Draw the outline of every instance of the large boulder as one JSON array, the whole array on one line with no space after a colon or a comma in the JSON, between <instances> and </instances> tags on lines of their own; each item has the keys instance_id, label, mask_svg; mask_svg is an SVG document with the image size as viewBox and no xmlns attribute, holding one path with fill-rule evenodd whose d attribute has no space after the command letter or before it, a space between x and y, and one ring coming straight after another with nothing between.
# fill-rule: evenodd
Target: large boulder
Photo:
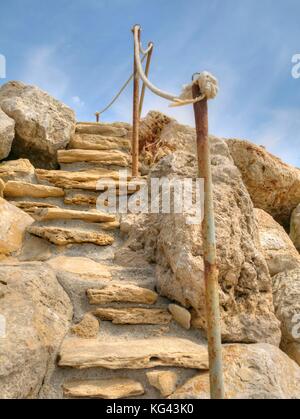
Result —
<instances>
[{"instance_id":1,"label":"large boulder","mask_svg":"<svg viewBox=\"0 0 300 419\"><path fill-rule=\"evenodd\" d=\"M15 135L15 124L14 120L9 117L1 110L1 105L0 108L0 160L6 159L5 158L9 155Z\"/></svg>"},{"instance_id":2,"label":"large boulder","mask_svg":"<svg viewBox=\"0 0 300 419\"><path fill-rule=\"evenodd\" d=\"M38 398L39 394L48 383L56 358L59 347L68 330L72 314L72 309L69 299L57 280L55 275L51 269L40 263L26 263L22 264L0 265L0 311L4 325L0 339L0 399L21 399Z\"/></svg>"},{"instance_id":3,"label":"large boulder","mask_svg":"<svg viewBox=\"0 0 300 419\"><path fill-rule=\"evenodd\" d=\"M274 217L277 221L285 227L289 228L291 214L300 202L300 170L283 162L278 158L269 153L263 148L246 141L238 140L227 140L231 155L236 165L239 169L242 175L243 180L249 192L255 207L259 208L264 210Z\"/></svg>"},{"instance_id":4,"label":"large boulder","mask_svg":"<svg viewBox=\"0 0 300 419\"><path fill-rule=\"evenodd\" d=\"M255 214L259 229L260 241L269 269L271 276L273 276L281 272L292 270L300 266L300 256L288 235L282 226L281 226L267 213L263 210L255 209Z\"/></svg>"},{"instance_id":5,"label":"large boulder","mask_svg":"<svg viewBox=\"0 0 300 419\"><path fill-rule=\"evenodd\" d=\"M290 235L291 239L298 250L300 253L300 203L295 210L293 212L291 220Z\"/></svg>"},{"instance_id":6,"label":"large boulder","mask_svg":"<svg viewBox=\"0 0 300 419\"><path fill-rule=\"evenodd\" d=\"M239 171L234 165L225 142L216 138L211 138L215 212L216 212L217 244L221 307L223 342L265 342L279 345L281 337L279 323L275 316L272 298L271 278L259 242L259 234L250 197L242 181ZM201 226L187 224L187 214L169 214L157 215L142 216L140 223L136 222L129 232L128 241L124 244L129 250L144 254L149 262L155 262L157 266L157 287L162 295L180 303L184 307L195 309L193 324L202 329L206 329L203 253ZM165 157L151 172L151 177L188 178L195 178L197 174L196 159L194 155L178 152ZM175 143L177 133L175 128L172 135ZM184 127L180 127L180 135L183 136Z\"/></svg>"},{"instance_id":7,"label":"large boulder","mask_svg":"<svg viewBox=\"0 0 300 419\"><path fill-rule=\"evenodd\" d=\"M24 212L8 202L2 198L0 198L0 255L7 255L11 254L20 250L22 246L23 240L27 227L34 223L34 219Z\"/></svg>"},{"instance_id":8,"label":"large boulder","mask_svg":"<svg viewBox=\"0 0 300 419\"><path fill-rule=\"evenodd\" d=\"M300 399L300 368L282 352L276 347L266 344L258 344L256 345L229 345L224 347L224 375L226 398L231 399ZM208 399L210 396L209 383L209 373L203 373L190 379L173 393L170 399Z\"/></svg>"},{"instance_id":9,"label":"large boulder","mask_svg":"<svg viewBox=\"0 0 300 419\"><path fill-rule=\"evenodd\" d=\"M36 167L45 168L54 168L57 163L57 150L64 149L67 145L75 131L75 114L71 109L35 86L26 85L20 82L10 82L0 87L0 106L9 117L15 120L16 137L13 144L12 153L15 158L23 157L29 159Z\"/></svg>"},{"instance_id":10,"label":"large boulder","mask_svg":"<svg viewBox=\"0 0 300 419\"><path fill-rule=\"evenodd\" d=\"M299 268L292 271L281 273L277 275L273 278L273 283L274 303L277 317L281 322L282 335L283 337L281 345L282 349L293 359L300 365L300 268Z\"/></svg>"}]
</instances>

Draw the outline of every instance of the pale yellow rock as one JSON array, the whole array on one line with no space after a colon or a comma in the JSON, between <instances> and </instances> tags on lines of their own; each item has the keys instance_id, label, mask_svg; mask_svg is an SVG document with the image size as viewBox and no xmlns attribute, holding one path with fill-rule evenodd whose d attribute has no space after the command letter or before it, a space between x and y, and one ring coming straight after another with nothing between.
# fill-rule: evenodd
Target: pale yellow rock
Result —
<instances>
[{"instance_id":1,"label":"pale yellow rock","mask_svg":"<svg viewBox=\"0 0 300 419\"><path fill-rule=\"evenodd\" d=\"M34 235L45 239L56 245L60 246L64 246L70 244L77 244L90 243L101 246L105 246L113 244L114 238L106 234L99 232L79 230L80 229L71 229L55 227L45 227L31 226L26 230L30 233Z\"/></svg>"},{"instance_id":2,"label":"pale yellow rock","mask_svg":"<svg viewBox=\"0 0 300 419\"><path fill-rule=\"evenodd\" d=\"M11 180L12 181L18 180L28 182L34 182L35 172L34 166L26 159L19 159L17 160L12 160L4 162L0 164L0 177L6 182Z\"/></svg>"},{"instance_id":3,"label":"pale yellow rock","mask_svg":"<svg viewBox=\"0 0 300 419\"><path fill-rule=\"evenodd\" d=\"M5 187L5 183L0 177L0 197L3 198L4 191Z\"/></svg>"},{"instance_id":4,"label":"pale yellow rock","mask_svg":"<svg viewBox=\"0 0 300 419\"><path fill-rule=\"evenodd\" d=\"M112 321L113 324L123 325L132 324L147 324L152 325L165 324L169 324L172 318L168 311L163 309L155 309L133 308L99 308L93 312L94 315L102 320L107 321Z\"/></svg>"},{"instance_id":5,"label":"pale yellow rock","mask_svg":"<svg viewBox=\"0 0 300 419\"><path fill-rule=\"evenodd\" d=\"M10 197L27 197L38 198L59 197L63 197L64 193L63 189L50 186L33 184L28 183L19 181L7 181L4 192L5 196Z\"/></svg>"},{"instance_id":6,"label":"pale yellow rock","mask_svg":"<svg viewBox=\"0 0 300 419\"><path fill-rule=\"evenodd\" d=\"M100 328L99 322L92 314L88 313L83 317L83 318L81 322L71 327L71 333L81 338L88 339L96 338L98 336Z\"/></svg>"},{"instance_id":7,"label":"pale yellow rock","mask_svg":"<svg viewBox=\"0 0 300 419\"><path fill-rule=\"evenodd\" d=\"M76 126L76 133L80 134L99 135L107 136L120 137L124 137L126 136L128 131L122 127L115 126L111 124L103 124L83 123L78 123Z\"/></svg>"},{"instance_id":8,"label":"pale yellow rock","mask_svg":"<svg viewBox=\"0 0 300 419\"><path fill-rule=\"evenodd\" d=\"M207 347L204 345L197 344L189 340L175 337L163 337L157 338L140 339L124 340L114 338L111 340L107 339L89 340L85 340L77 338L69 338L65 339L62 345L59 358L59 365L62 367L71 367L79 369L98 368L103 368L115 370L122 369L148 369L161 366L189 368L203 370L208 370L208 356Z\"/></svg>"},{"instance_id":9,"label":"pale yellow rock","mask_svg":"<svg viewBox=\"0 0 300 419\"><path fill-rule=\"evenodd\" d=\"M2 198L0 198L0 254L8 255L21 249L22 244L24 236L26 229L35 221L29 215L9 203Z\"/></svg>"},{"instance_id":10,"label":"pale yellow rock","mask_svg":"<svg viewBox=\"0 0 300 419\"><path fill-rule=\"evenodd\" d=\"M130 158L128 154L115 150L108 151L88 150L84 150L75 149L71 150L62 150L58 152L58 159L59 163L64 163L87 162L95 162L101 163L105 165L113 165L125 167L129 166L130 162Z\"/></svg>"},{"instance_id":11,"label":"pale yellow rock","mask_svg":"<svg viewBox=\"0 0 300 419\"><path fill-rule=\"evenodd\" d=\"M151 371L146 374L146 375L151 386L155 387L158 391L159 390L162 397L167 397L171 395L176 389L177 384L178 380L178 376L175 372L169 371Z\"/></svg>"},{"instance_id":12,"label":"pale yellow rock","mask_svg":"<svg viewBox=\"0 0 300 419\"><path fill-rule=\"evenodd\" d=\"M100 289L91 289L87 291L88 300L91 305L107 304L117 302L127 303L146 304L155 304L158 298L158 294L151 290L139 287L134 285L129 285L113 284Z\"/></svg>"},{"instance_id":13,"label":"pale yellow rock","mask_svg":"<svg viewBox=\"0 0 300 419\"><path fill-rule=\"evenodd\" d=\"M109 222L104 222L100 224L100 227L102 231L112 231L116 230L120 228L120 222L116 220L117 221Z\"/></svg>"},{"instance_id":14,"label":"pale yellow rock","mask_svg":"<svg viewBox=\"0 0 300 419\"><path fill-rule=\"evenodd\" d=\"M75 257L59 256L48 261L48 263L54 270L67 272L81 277L83 279L99 279L107 281L111 281L112 277L110 269L105 265L96 262L91 259L83 257Z\"/></svg>"},{"instance_id":15,"label":"pale yellow rock","mask_svg":"<svg viewBox=\"0 0 300 419\"><path fill-rule=\"evenodd\" d=\"M130 151L130 140L123 138L105 136L88 134L75 134L72 139L68 145L68 149L72 149L95 150L125 150Z\"/></svg>"},{"instance_id":16,"label":"pale yellow rock","mask_svg":"<svg viewBox=\"0 0 300 419\"><path fill-rule=\"evenodd\" d=\"M112 400L128 398L129 397L140 396L144 394L144 389L141 383L133 380L122 378L116 378L112 379L100 380L78 381L74 381L63 384L64 392L65 397L78 398L107 399L107 400L114 399Z\"/></svg>"},{"instance_id":17,"label":"pale yellow rock","mask_svg":"<svg viewBox=\"0 0 300 419\"><path fill-rule=\"evenodd\" d=\"M29 214L34 217L35 212L39 209L50 208L57 208L57 206L49 203L47 202L39 202L21 201L10 201L10 203Z\"/></svg>"},{"instance_id":18,"label":"pale yellow rock","mask_svg":"<svg viewBox=\"0 0 300 419\"><path fill-rule=\"evenodd\" d=\"M100 223L115 222L117 218L113 215L96 211L92 212L83 211L69 210L62 208L47 208L45 209L39 209L35 211L35 218L40 221L55 220L79 220L84 221L90 223Z\"/></svg>"},{"instance_id":19,"label":"pale yellow rock","mask_svg":"<svg viewBox=\"0 0 300 419\"><path fill-rule=\"evenodd\" d=\"M64 202L66 205L73 205L82 206L87 207L85 206L95 207L99 196L100 195L95 192L89 191L85 191L67 190L66 193L65 197ZM108 205L108 201L106 201L107 206Z\"/></svg>"},{"instance_id":20,"label":"pale yellow rock","mask_svg":"<svg viewBox=\"0 0 300 419\"><path fill-rule=\"evenodd\" d=\"M186 309L177 305L173 304L170 304L168 308L174 319L174 320L184 328L188 330L191 328L191 313Z\"/></svg>"},{"instance_id":21,"label":"pale yellow rock","mask_svg":"<svg viewBox=\"0 0 300 419\"><path fill-rule=\"evenodd\" d=\"M300 253L300 204L299 204L292 214L290 230L290 235L291 239L295 246L298 250Z\"/></svg>"}]
</instances>

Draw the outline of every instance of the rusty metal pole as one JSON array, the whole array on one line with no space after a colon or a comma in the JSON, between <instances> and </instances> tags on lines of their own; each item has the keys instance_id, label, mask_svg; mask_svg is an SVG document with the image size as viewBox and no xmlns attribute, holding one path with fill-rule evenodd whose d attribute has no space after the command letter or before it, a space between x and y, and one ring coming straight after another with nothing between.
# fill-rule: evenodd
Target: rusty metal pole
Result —
<instances>
[{"instance_id":1,"label":"rusty metal pole","mask_svg":"<svg viewBox=\"0 0 300 419\"><path fill-rule=\"evenodd\" d=\"M197 144L199 175L200 178L204 179L204 189L205 193L204 200L204 218L202 226L204 254L205 270L206 302L208 346L210 369L210 386L212 399L224 399L225 395L223 375L221 328L218 275L219 275L216 258L216 249L215 226L213 198L213 189L211 167L210 147L208 125L208 107L207 98L194 104L197 138ZM193 89L193 98L200 97L200 90L198 86L194 84Z\"/></svg>"},{"instance_id":2,"label":"rusty metal pole","mask_svg":"<svg viewBox=\"0 0 300 419\"><path fill-rule=\"evenodd\" d=\"M99 123L100 119L100 113L98 112L95 113L96 118L96 122Z\"/></svg>"},{"instance_id":3,"label":"rusty metal pole","mask_svg":"<svg viewBox=\"0 0 300 419\"><path fill-rule=\"evenodd\" d=\"M145 72L147 79L149 75L149 74L152 56L153 50L153 43L149 41L148 46L149 48L152 44L152 48L148 51L147 59L145 68ZM140 101L139 115L141 119L143 107L145 95L146 87L145 83L143 83L143 84Z\"/></svg>"},{"instance_id":4,"label":"rusty metal pole","mask_svg":"<svg viewBox=\"0 0 300 419\"><path fill-rule=\"evenodd\" d=\"M138 177L139 173L139 135L140 111L139 88L139 76L137 68L136 59L134 54L134 78L133 101L133 122L132 145L132 177ZM140 31L141 29L139 25L137 25L139 29L139 41L140 39ZM135 55L137 46L135 44L134 49L134 53ZM134 33L134 27L133 30Z\"/></svg>"}]
</instances>

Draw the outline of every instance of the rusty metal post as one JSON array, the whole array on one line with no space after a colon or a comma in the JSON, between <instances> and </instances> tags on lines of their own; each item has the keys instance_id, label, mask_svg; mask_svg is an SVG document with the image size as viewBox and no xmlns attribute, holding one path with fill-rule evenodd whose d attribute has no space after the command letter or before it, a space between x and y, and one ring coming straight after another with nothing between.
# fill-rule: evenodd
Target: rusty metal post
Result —
<instances>
[{"instance_id":1,"label":"rusty metal post","mask_svg":"<svg viewBox=\"0 0 300 419\"><path fill-rule=\"evenodd\" d=\"M95 113L96 118L96 122L99 123L100 119L100 113L98 112Z\"/></svg>"},{"instance_id":2,"label":"rusty metal post","mask_svg":"<svg viewBox=\"0 0 300 419\"><path fill-rule=\"evenodd\" d=\"M218 273L216 257L216 249L215 226L213 198L213 186L212 181L210 149L208 126L208 109L207 98L194 104L197 138L197 144L199 175L200 178L204 179L204 189L205 193L204 200L204 219L202 224L205 270L206 302L208 344L210 368L210 377L211 399L224 399L225 395L223 375L221 328L219 294ZM200 90L198 86L194 84L193 89L193 98L200 97Z\"/></svg>"},{"instance_id":3,"label":"rusty metal post","mask_svg":"<svg viewBox=\"0 0 300 419\"><path fill-rule=\"evenodd\" d=\"M145 68L145 72L147 79L149 75L149 74L152 56L153 50L153 43L149 41L148 46L149 48L152 44L152 48L148 51L147 59ZM146 87L145 83L143 83L143 84L140 101L139 115L141 119L143 107L145 95Z\"/></svg>"},{"instance_id":4,"label":"rusty metal post","mask_svg":"<svg viewBox=\"0 0 300 419\"><path fill-rule=\"evenodd\" d=\"M140 110L139 87L139 76L137 68L136 59L134 54L134 78L133 101L133 122L132 145L132 177L138 177L139 173L139 134ZM141 26L137 25L139 29L139 40L140 38L140 27ZM136 53L136 44L134 48L134 53ZM134 33L134 28L133 31Z\"/></svg>"}]
</instances>

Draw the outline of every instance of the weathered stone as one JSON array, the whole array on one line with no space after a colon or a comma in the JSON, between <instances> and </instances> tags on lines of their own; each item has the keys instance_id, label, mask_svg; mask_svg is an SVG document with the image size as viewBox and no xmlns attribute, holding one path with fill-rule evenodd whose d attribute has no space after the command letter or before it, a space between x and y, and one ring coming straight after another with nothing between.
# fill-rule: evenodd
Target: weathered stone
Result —
<instances>
[{"instance_id":1,"label":"weathered stone","mask_svg":"<svg viewBox=\"0 0 300 419\"><path fill-rule=\"evenodd\" d=\"M98 211L83 211L69 210L62 208L47 208L45 209L39 209L35 211L35 218L40 221L55 220L79 220L90 223L107 223L116 221L116 217L110 214L106 214Z\"/></svg>"},{"instance_id":2,"label":"weathered stone","mask_svg":"<svg viewBox=\"0 0 300 419\"><path fill-rule=\"evenodd\" d=\"M81 322L73 326L72 326L71 330L72 334L76 335L81 338L90 339L95 338L98 336L100 328L99 322L96 318L96 317L89 313L87 313L83 318Z\"/></svg>"},{"instance_id":3,"label":"weathered stone","mask_svg":"<svg viewBox=\"0 0 300 419\"><path fill-rule=\"evenodd\" d=\"M258 344L254 345L228 345L223 348L224 360L224 375L226 398L231 399L300 399L300 390L299 386L300 378L300 368L282 352L276 347L266 344ZM210 399L209 378L209 373L203 373L191 379L171 395L170 399Z\"/></svg>"},{"instance_id":4,"label":"weathered stone","mask_svg":"<svg viewBox=\"0 0 300 419\"><path fill-rule=\"evenodd\" d=\"M17 160L13 160L4 162L0 164L0 178L4 180L5 182L19 180L23 182L35 183L35 171L34 167L29 160L25 159L19 159Z\"/></svg>"},{"instance_id":5,"label":"weathered stone","mask_svg":"<svg viewBox=\"0 0 300 419\"><path fill-rule=\"evenodd\" d=\"M169 371L151 371L146 374L149 382L151 386L155 387L160 393L162 397L167 397L171 395L176 389L177 384L178 380L178 376L175 372Z\"/></svg>"},{"instance_id":6,"label":"weathered stone","mask_svg":"<svg viewBox=\"0 0 300 419\"><path fill-rule=\"evenodd\" d=\"M58 159L59 163L89 162L97 162L101 163L106 166L113 165L125 167L129 166L130 162L130 158L128 154L117 150L104 151L94 150L82 150L74 149L72 150L62 150L58 152Z\"/></svg>"},{"instance_id":7,"label":"weathered stone","mask_svg":"<svg viewBox=\"0 0 300 419\"><path fill-rule=\"evenodd\" d=\"M295 246L298 250L300 253L300 203L294 211L293 211L291 220L290 233L291 240L292 240Z\"/></svg>"},{"instance_id":8,"label":"weathered stone","mask_svg":"<svg viewBox=\"0 0 300 419\"><path fill-rule=\"evenodd\" d=\"M292 211L296 208L300 201L300 170L284 163L279 159L269 153L262 147L257 146L247 141L237 140L227 140L230 152L236 165L239 169L242 175L244 183L248 190L255 207L259 208L264 210L274 217L279 223L289 227L290 218Z\"/></svg>"},{"instance_id":9,"label":"weathered stone","mask_svg":"<svg viewBox=\"0 0 300 419\"><path fill-rule=\"evenodd\" d=\"M272 276L284 271L292 270L300 266L300 256L286 232L270 215L263 210L255 209L255 214L259 229L260 241L269 269L270 274Z\"/></svg>"},{"instance_id":10,"label":"weathered stone","mask_svg":"<svg viewBox=\"0 0 300 419\"><path fill-rule=\"evenodd\" d=\"M48 383L55 364L57 352L63 339L69 328L70 321L72 317L72 307L69 299L63 289L57 281L53 271L41 263L32 263L28 264L12 264L0 266L0 281L4 296L0 300L0 314L6 318L6 333L5 338L0 338L0 399L23 399L38 398L41 388Z\"/></svg>"},{"instance_id":11,"label":"weathered stone","mask_svg":"<svg viewBox=\"0 0 300 419\"><path fill-rule=\"evenodd\" d=\"M57 206L49 203L47 202L39 202L21 201L10 201L10 203L18 208L34 217L35 212L40 209L51 208L57 208Z\"/></svg>"},{"instance_id":12,"label":"weathered stone","mask_svg":"<svg viewBox=\"0 0 300 419\"><path fill-rule=\"evenodd\" d=\"M113 124L106 124L86 123L78 123L76 126L76 133L80 134L99 135L114 137L123 137L127 136L128 130L123 128L125 127L123 126L117 126Z\"/></svg>"},{"instance_id":13,"label":"weathered stone","mask_svg":"<svg viewBox=\"0 0 300 419\"><path fill-rule=\"evenodd\" d=\"M292 343L288 343L284 344L282 348L287 355L292 359L300 366L300 343L296 342ZM298 327L299 335L300 337L300 327Z\"/></svg>"},{"instance_id":14,"label":"weathered stone","mask_svg":"<svg viewBox=\"0 0 300 419\"><path fill-rule=\"evenodd\" d=\"M281 345L283 350L291 355L296 352L294 359L299 362L299 352L295 351L296 347L299 351L300 339L300 268L299 268L292 271L284 272L277 275L273 278L273 286L274 302L277 318L280 320L283 339Z\"/></svg>"},{"instance_id":15,"label":"weathered stone","mask_svg":"<svg viewBox=\"0 0 300 419\"><path fill-rule=\"evenodd\" d=\"M35 86L29 86L19 82L9 82L1 87L0 92L0 105L5 113L15 121L16 138L13 143L12 153L16 158L21 157L28 158L37 167L55 167L57 162L56 157L57 150L65 148L72 136L75 130L75 115L72 110Z\"/></svg>"},{"instance_id":16,"label":"weathered stone","mask_svg":"<svg viewBox=\"0 0 300 419\"><path fill-rule=\"evenodd\" d=\"M61 246L72 244L77 244L90 243L101 246L105 246L110 245L114 242L114 238L106 234L100 232L90 231L86 231L75 228L71 229L55 227L47 227L31 226L26 230L30 233L34 235L45 239L56 245Z\"/></svg>"},{"instance_id":17,"label":"weathered stone","mask_svg":"<svg viewBox=\"0 0 300 419\"><path fill-rule=\"evenodd\" d=\"M140 150L142 150L148 145L157 143L160 139L161 133L165 126L169 124L171 120L168 116L156 111L152 111L147 114L147 116L141 120L140 127L139 140Z\"/></svg>"},{"instance_id":18,"label":"weathered stone","mask_svg":"<svg viewBox=\"0 0 300 419\"><path fill-rule=\"evenodd\" d=\"M168 308L174 319L174 320L184 328L188 330L191 328L191 313L186 309L177 305L173 304L170 304Z\"/></svg>"},{"instance_id":19,"label":"weathered stone","mask_svg":"<svg viewBox=\"0 0 300 419\"><path fill-rule=\"evenodd\" d=\"M102 320L107 321L112 321L113 324L123 325L132 324L148 324L152 325L161 324L169 324L172 318L168 311L163 309L155 309L133 308L99 308L93 312L94 315Z\"/></svg>"},{"instance_id":20,"label":"weathered stone","mask_svg":"<svg viewBox=\"0 0 300 419\"><path fill-rule=\"evenodd\" d=\"M33 184L19 181L7 181L4 193L6 197L15 197L13 198L20 197L45 198L52 197L63 197L64 193L63 189L50 186Z\"/></svg>"},{"instance_id":21,"label":"weathered stone","mask_svg":"<svg viewBox=\"0 0 300 419\"><path fill-rule=\"evenodd\" d=\"M12 145L15 135L15 124L14 120L10 118L7 114L2 111L1 106L0 109L0 160L2 160L8 157L11 150Z\"/></svg>"},{"instance_id":22,"label":"weathered stone","mask_svg":"<svg viewBox=\"0 0 300 419\"><path fill-rule=\"evenodd\" d=\"M87 291L88 300L91 305L107 304L117 302L127 303L146 304L155 304L158 298L157 293L151 290L132 285L113 284L100 289L91 289Z\"/></svg>"},{"instance_id":23,"label":"weathered stone","mask_svg":"<svg viewBox=\"0 0 300 419\"><path fill-rule=\"evenodd\" d=\"M194 343L186 339L182 339L173 337L164 337L162 338L149 338L146 345L144 339L120 340L115 338L112 340L84 340L77 338L69 338L64 340L60 352L59 365L63 367L71 367L79 369L97 368L97 367L115 370L122 369L148 369L161 366L171 366L204 370L208 370L208 354L206 346Z\"/></svg>"},{"instance_id":24,"label":"weathered stone","mask_svg":"<svg viewBox=\"0 0 300 419\"><path fill-rule=\"evenodd\" d=\"M124 138L116 137L111 137L98 135L82 134L75 134L69 144L67 149L72 149L95 150L119 150L130 151L130 140Z\"/></svg>"},{"instance_id":25,"label":"weathered stone","mask_svg":"<svg viewBox=\"0 0 300 419\"><path fill-rule=\"evenodd\" d=\"M66 190L65 194L64 203L67 205L74 205L86 207L95 207L100 193L89 191L88 191ZM108 206L108 201L106 201L106 202Z\"/></svg>"},{"instance_id":26,"label":"weathered stone","mask_svg":"<svg viewBox=\"0 0 300 419\"><path fill-rule=\"evenodd\" d=\"M0 254L8 255L21 249L22 244L25 232L28 226L30 226L34 221L30 216L25 213L1 198L0 199Z\"/></svg>"},{"instance_id":27,"label":"weathered stone","mask_svg":"<svg viewBox=\"0 0 300 419\"><path fill-rule=\"evenodd\" d=\"M3 198L5 186L5 182L1 179L0 180L0 197Z\"/></svg>"},{"instance_id":28,"label":"weathered stone","mask_svg":"<svg viewBox=\"0 0 300 419\"><path fill-rule=\"evenodd\" d=\"M113 379L100 380L78 381L74 381L64 384L64 394L66 397L79 398L106 399L110 400L111 399L122 399L136 396L140 396L144 394L144 389L141 383L133 380L122 378L115 378Z\"/></svg>"},{"instance_id":29,"label":"weathered stone","mask_svg":"<svg viewBox=\"0 0 300 419\"><path fill-rule=\"evenodd\" d=\"M51 244L46 241L34 236L29 235L23 242L23 246L18 259L23 262L40 261L46 261L52 257L52 253Z\"/></svg>"}]
</instances>

